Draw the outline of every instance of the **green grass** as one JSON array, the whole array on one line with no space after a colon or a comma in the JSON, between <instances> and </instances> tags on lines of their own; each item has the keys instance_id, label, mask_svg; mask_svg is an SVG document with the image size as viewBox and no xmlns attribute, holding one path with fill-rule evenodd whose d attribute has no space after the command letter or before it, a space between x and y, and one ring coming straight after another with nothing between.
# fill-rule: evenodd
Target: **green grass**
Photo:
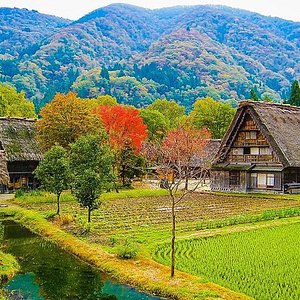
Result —
<instances>
[{"instance_id":1,"label":"green grass","mask_svg":"<svg viewBox=\"0 0 300 300\"><path fill-rule=\"evenodd\" d=\"M16 260L12 255L0 251L0 285L4 283L8 280L13 277L16 272L18 272L19 268L18 262Z\"/></svg>"},{"instance_id":2,"label":"green grass","mask_svg":"<svg viewBox=\"0 0 300 300\"><path fill-rule=\"evenodd\" d=\"M168 191L163 189L146 189L139 188L135 189L130 189L120 190L119 193L115 192L115 191L103 193L100 197L102 201L118 199L136 198L147 197L155 197L164 196L168 195ZM26 192L22 193L16 198L16 202L29 204L32 203L56 203L57 199L55 194L43 191L37 191ZM75 198L70 191L64 191L61 196L61 202L76 202Z\"/></svg>"},{"instance_id":3,"label":"green grass","mask_svg":"<svg viewBox=\"0 0 300 300\"><path fill-rule=\"evenodd\" d=\"M282 194L262 193L248 193L230 192L210 192L210 194L215 195L222 196L246 198L266 199L286 200L291 200L300 201L300 194Z\"/></svg>"},{"instance_id":4,"label":"green grass","mask_svg":"<svg viewBox=\"0 0 300 300\"><path fill-rule=\"evenodd\" d=\"M259 214L247 214L234 216L222 219L212 220L202 220L196 224L196 230L210 229L221 228L228 226L243 224L260 222L265 221L273 220L282 218L286 218L300 216L300 207L296 207L294 208L285 208L270 210L265 211Z\"/></svg>"},{"instance_id":5,"label":"green grass","mask_svg":"<svg viewBox=\"0 0 300 300\"><path fill-rule=\"evenodd\" d=\"M299 253L300 245L300 223L275 227L212 237L179 241L176 245L177 269L196 275L200 276L236 291L244 293L256 299L263 300L278 299L282 300L293 299L300 299L300 257ZM169 265L170 261L170 251L169 244L162 244L157 246L154 252L154 256L157 261L164 264Z\"/></svg>"}]
</instances>

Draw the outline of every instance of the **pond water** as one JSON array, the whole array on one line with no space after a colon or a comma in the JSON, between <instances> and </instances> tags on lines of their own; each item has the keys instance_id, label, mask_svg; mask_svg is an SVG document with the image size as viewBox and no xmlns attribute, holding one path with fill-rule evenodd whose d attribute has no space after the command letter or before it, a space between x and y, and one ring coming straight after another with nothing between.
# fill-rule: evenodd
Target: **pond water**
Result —
<instances>
[{"instance_id":1,"label":"pond water","mask_svg":"<svg viewBox=\"0 0 300 300\"><path fill-rule=\"evenodd\" d=\"M36 300L76 300L80 299L85 300L119 300L123 299L140 300L158 300L159 298L142 293L133 288L119 283L110 278L89 265L80 261L53 244L32 233L25 228L11 221L0 220L0 246L3 251L14 255L17 259L21 267L21 271L9 282L3 287L11 293L13 299Z\"/></svg>"}]
</instances>

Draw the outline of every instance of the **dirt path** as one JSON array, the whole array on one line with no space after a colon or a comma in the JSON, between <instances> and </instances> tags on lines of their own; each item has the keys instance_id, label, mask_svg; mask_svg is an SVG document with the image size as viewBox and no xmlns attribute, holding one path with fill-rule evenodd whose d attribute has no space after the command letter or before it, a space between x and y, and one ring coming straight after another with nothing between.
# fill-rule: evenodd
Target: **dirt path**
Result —
<instances>
[{"instance_id":1,"label":"dirt path","mask_svg":"<svg viewBox=\"0 0 300 300\"><path fill-rule=\"evenodd\" d=\"M0 194L0 208L3 207L8 207L15 206L9 202L15 198L14 194Z\"/></svg>"}]
</instances>

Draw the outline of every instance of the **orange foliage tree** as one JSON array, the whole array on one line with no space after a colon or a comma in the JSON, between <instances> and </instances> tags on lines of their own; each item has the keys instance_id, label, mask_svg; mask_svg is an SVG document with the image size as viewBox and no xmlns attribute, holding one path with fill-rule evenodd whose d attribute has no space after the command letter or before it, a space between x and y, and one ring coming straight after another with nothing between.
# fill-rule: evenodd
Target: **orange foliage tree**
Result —
<instances>
[{"instance_id":1,"label":"orange foliage tree","mask_svg":"<svg viewBox=\"0 0 300 300\"><path fill-rule=\"evenodd\" d=\"M187 194L196 190L202 182L205 177L207 166L205 163L207 153L205 153L205 149L211 138L211 134L206 128L200 129L196 129L193 127L180 127L169 132L164 140L160 143L150 142L145 144L143 151L145 155L152 164L152 165L158 169L159 175L164 178L163 185L169 192L171 203L172 230L171 237L171 276L174 277L175 263L175 248L176 226L176 207ZM197 178L196 182L192 189L188 189L188 179L192 177ZM170 179L169 175L171 170L174 174L174 178ZM186 187L179 193L177 192L182 185Z\"/></svg>"},{"instance_id":2,"label":"orange foliage tree","mask_svg":"<svg viewBox=\"0 0 300 300\"><path fill-rule=\"evenodd\" d=\"M119 151L123 149L128 144L137 152L139 152L143 143L147 137L147 128L139 114L139 111L135 108L127 106L117 105L113 106L100 106L96 109L94 111L95 114L99 115L103 123L105 129L108 135L110 143L112 147L115 151Z\"/></svg>"},{"instance_id":3,"label":"orange foliage tree","mask_svg":"<svg viewBox=\"0 0 300 300\"><path fill-rule=\"evenodd\" d=\"M65 148L68 148L70 144L74 142L77 138L83 135L90 134L98 135L103 129L102 122L95 114L91 113L90 109L85 100L78 98L76 94L70 91L68 94L56 94L53 100L40 111L41 119L37 121L36 127L37 129L37 137L40 144L45 151L55 145L59 145Z\"/></svg>"}]
</instances>

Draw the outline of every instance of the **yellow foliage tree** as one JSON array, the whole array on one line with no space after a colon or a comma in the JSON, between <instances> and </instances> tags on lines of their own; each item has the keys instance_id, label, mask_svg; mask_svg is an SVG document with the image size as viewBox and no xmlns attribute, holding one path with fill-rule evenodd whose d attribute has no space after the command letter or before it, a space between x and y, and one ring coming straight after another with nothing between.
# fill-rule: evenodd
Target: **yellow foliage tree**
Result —
<instances>
[{"instance_id":1,"label":"yellow foliage tree","mask_svg":"<svg viewBox=\"0 0 300 300\"><path fill-rule=\"evenodd\" d=\"M19 93L12 87L4 84L0 84L0 117L18 117L35 118L37 117L35 112L34 105L30 100L26 100L24 92Z\"/></svg>"},{"instance_id":2,"label":"yellow foliage tree","mask_svg":"<svg viewBox=\"0 0 300 300\"><path fill-rule=\"evenodd\" d=\"M65 148L68 148L70 144L74 142L77 138L83 135L89 134L98 135L103 129L102 123L100 119L97 115L91 113L91 110L86 100L78 98L76 94L70 91L68 94L56 94L53 100L40 111L41 119L37 121L36 127L37 129L37 138L41 146L45 151L55 145L59 145Z\"/></svg>"}]
</instances>

